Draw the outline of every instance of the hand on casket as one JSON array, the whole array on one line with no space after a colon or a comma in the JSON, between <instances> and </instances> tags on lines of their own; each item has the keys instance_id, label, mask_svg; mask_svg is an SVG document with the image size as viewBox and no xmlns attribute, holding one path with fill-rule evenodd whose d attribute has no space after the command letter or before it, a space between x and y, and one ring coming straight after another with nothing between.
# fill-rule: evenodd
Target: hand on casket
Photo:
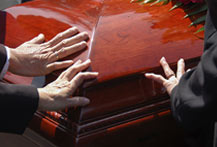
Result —
<instances>
[{"instance_id":1,"label":"hand on casket","mask_svg":"<svg viewBox=\"0 0 217 147\"><path fill-rule=\"evenodd\" d=\"M84 80L92 79L97 77L98 73L96 72L80 72L89 67L89 66L91 62L90 60L86 60L86 61L82 63L79 59L76 63L60 74L60 76L53 82L49 84L43 88L39 88L38 90L39 94L39 104L38 108L39 110L48 111L60 110L66 108L66 107L83 106L89 104L89 100L87 98L75 96L76 97L71 97L75 91L80 85Z\"/></svg>"},{"instance_id":2,"label":"hand on casket","mask_svg":"<svg viewBox=\"0 0 217 147\"><path fill-rule=\"evenodd\" d=\"M88 39L88 35L86 32L78 33L78 28L74 27L60 33L54 37L54 38L47 42L43 43L45 39L44 35L42 34L36 37L31 40L24 43L15 49L10 49L10 53L11 55L10 60L9 71L15 74L25 76L42 76L50 73L56 70L66 68L73 64L73 60L59 61L58 60L84 49L87 47L87 43L84 41Z\"/></svg>"},{"instance_id":3,"label":"hand on casket","mask_svg":"<svg viewBox=\"0 0 217 147\"><path fill-rule=\"evenodd\" d=\"M166 89L168 94L171 95L171 93L173 89L179 82L179 81L184 73L185 73L185 64L183 59L180 59L177 63L177 72L175 76L175 74L171 69L168 64L165 58L163 56L160 61L160 63L163 69L166 76L166 78L165 79L162 75L158 75L153 73L146 73L145 75L146 77L155 81L163 85Z\"/></svg>"}]
</instances>

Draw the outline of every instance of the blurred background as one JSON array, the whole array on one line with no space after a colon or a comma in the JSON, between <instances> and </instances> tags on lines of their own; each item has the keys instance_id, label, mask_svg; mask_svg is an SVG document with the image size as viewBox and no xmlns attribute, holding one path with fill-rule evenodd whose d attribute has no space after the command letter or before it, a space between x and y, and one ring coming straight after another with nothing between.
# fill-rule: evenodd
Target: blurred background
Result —
<instances>
[{"instance_id":1,"label":"blurred background","mask_svg":"<svg viewBox=\"0 0 217 147\"><path fill-rule=\"evenodd\" d=\"M3 10L14 5L16 5L24 2L31 1L29 0L0 0L0 10Z\"/></svg>"}]
</instances>

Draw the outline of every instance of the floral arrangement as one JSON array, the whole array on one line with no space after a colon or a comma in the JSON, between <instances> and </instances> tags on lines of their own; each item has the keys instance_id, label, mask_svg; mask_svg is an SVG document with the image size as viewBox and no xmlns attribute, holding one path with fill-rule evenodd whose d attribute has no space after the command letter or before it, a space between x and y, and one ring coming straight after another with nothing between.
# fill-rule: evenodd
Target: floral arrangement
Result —
<instances>
[{"instance_id":1,"label":"floral arrangement","mask_svg":"<svg viewBox=\"0 0 217 147\"><path fill-rule=\"evenodd\" d=\"M165 5L172 1L173 2L175 3L171 9L168 11L171 11L177 8L183 8L185 10L186 14L183 19L191 17L195 17L195 15L197 19L195 19L190 25L189 23L189 27L196 25L201 24L205 22L206 14L206 12L208 8L205 2L205 0L131 0L131 3L135 3L146 4L150 3L150 7L151 6L158 4ZM198 32L204 31L204 27L200 27L195 33L200 33Z\"/></svg>"}]
</instances>

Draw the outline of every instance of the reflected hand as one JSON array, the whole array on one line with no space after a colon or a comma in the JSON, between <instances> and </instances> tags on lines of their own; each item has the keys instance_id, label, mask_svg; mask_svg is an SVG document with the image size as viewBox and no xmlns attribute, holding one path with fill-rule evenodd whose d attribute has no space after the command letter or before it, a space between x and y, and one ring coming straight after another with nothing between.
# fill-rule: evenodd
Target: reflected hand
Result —
<instances>
[{"instance_id":1,"label":"reflected hand","mask_svg":"<svg viewBox=\"0 0 217 147\"><path fill-rule=\"evenodd\" d=\"M87 60L84 62L82 64L80 60L66 70L53 82L49 84L43 88L39 88L38 90L39 94L39 105L38 109L40 110L47 111L52 111L59 110L63 109L67 107L79 106L83 106L89 104L89 100L87 98L75 96L75 97L70 98L83 81L86 80L90 79L95 78L98 76L98 72L80 72L83 70L87 68L90 64L90 60Z\"/></svg>"},{"instance_id":2,"label":"reflected hand","mask_svg":"<svg viewBox=\"0 0 217 147\"><path fill-rule=\"evenodd\" d=\"M179 81L184 73L185 73L185 64L183 59L180 59L177 64L177 72L175 76L175 74L171 69L168 64L165 58L163 56L160 61L160 63L162 67L167 78L167 79L162 76L163 75L159 75L152 73L146 73L145 75L146 77L155 81L163 85L166 89L169 95L171 95L171 93L173 89L179 82Z\"/></svg>"},{"instance_id":3,"label":"reflected hand","mask_svg":"<svg viewBox=\"0 0 217 147\"><path fill-rule=\"evenodd\" d=\"M61 61L56 61L77 52L86 48L88 44L84 41L88 39L88 33L84 32L77 34L78 33L78 29L74 27L60 33L54 37L54 38L47 42L43 43L45 39L44 35L42 34L29 41L24 43L15 49L10 49L11 58L10 59L9 71L15 74L26 76L40 76L48 74L55 70L63 69L64 68L68 67L73 64L73 60Z\"/></svg>"}]
</instances>

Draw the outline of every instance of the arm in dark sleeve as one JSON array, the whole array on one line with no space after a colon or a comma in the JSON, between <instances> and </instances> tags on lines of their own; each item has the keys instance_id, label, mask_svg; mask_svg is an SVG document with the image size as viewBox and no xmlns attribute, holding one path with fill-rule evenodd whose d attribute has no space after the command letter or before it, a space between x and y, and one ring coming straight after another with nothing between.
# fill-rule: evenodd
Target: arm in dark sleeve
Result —
<instances>
[{"instance_id":1,"label":"arm in dark sleeve","mask_svg":"<svg viewBox=\"0 0 217 147\"><path fill-rule=\"evenodd\" d=\"M201 58L201 60L197 67L193 70L184 74L180 81L180 83L173 89L171 97L172 107L173 113L175 117L182 125L184 127L189 130L197 129L215 121L217 117L217 33L214 33L207 41L207 46L210 46L204 53Z\"/></svg>"},{"instance_id":2,"label":"arm in dark sleeve","mask_svg":"<svg viewBox=\"0 0 217 147\"><path fill-rule=\"evenodd\" d=\"M201 60L196 68L184 74L179 83L173 90L171 96L171 103L173 114L176 119L186 130L191 131L195 130L214 123L215 120L217 120L217 35L216 31L217 5L216 0L207 0L209 8L206 21L205 32L205 43L204 52L202 56L201 55Z\"/></svg>"},{"instance_id":3,"label":"arm in dark sleeve","mask_svg":"<svg viewBox=\"0 0 217 147\"><path fill-rule=\"evenodd\" d=\"M6 63L7 55L5 47L1 44L0 45L0 74L3 68L5 63Z\"/></svg>"},{"instance_id":4,"label":"arm in dark sleeve","mask_svg":"<svg viewBox=\"0 0 217 147\"><path fill-rule=\"evenodd\" d=\"M36 88L31 86L17 85L8 84L0 83L0 132L4 132L22 134L24 131L28 123L32 118L34 113L37 109L38 105L39 96Z\"/></svg>"}]
</instances>

